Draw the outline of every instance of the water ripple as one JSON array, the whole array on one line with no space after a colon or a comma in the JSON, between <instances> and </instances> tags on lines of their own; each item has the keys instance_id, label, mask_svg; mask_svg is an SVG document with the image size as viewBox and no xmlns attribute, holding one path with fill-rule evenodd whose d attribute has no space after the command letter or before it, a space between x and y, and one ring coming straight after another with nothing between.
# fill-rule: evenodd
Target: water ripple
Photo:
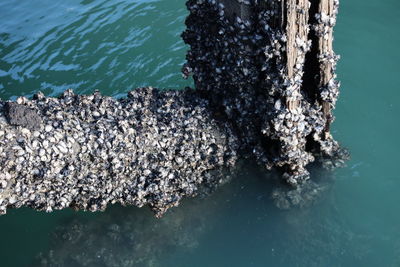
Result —
<instances>
[{"instance_id":1,"label":"water ripple","mask_svg":"<svg viewBox=\"0 0 400 267\"><path fill-rule=\"evenodd\" d=\"M72 88L81 93L88 93L96 89L110 95L120 95L136 87L150 85L163 88L181 88L191 85L190 81L181 79L180 70L187 48L179 37L183 30L186 12L183 0L156 1L146 0L132 2L113 0L105 0L84 1L72 0L67 2L59 0L34 2L22 2L15 0L7 0L0 3L0 92L1 98L12 98L18 95L30 95L39 90L51 95L56 95L68 88Z\"/></svg>"}]
</instances>

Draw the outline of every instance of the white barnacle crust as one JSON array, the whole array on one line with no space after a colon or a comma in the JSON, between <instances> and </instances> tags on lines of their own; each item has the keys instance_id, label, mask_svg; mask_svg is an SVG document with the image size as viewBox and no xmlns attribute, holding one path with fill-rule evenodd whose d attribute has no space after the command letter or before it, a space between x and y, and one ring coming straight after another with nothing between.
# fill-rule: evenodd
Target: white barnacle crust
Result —
<instances>
[{"instance_id":1,"label":"white barnacle crust","mask_svg":"<svg viewBox=\"0 0 400 267\"><path fill-rule=\"evenodd\" d=\"M140 206L149 205L157 215L163 214L169 207L176 206L182 198L196 195L203 186L211 188L219 184L223 170L231 168L236 163L238 140L226 123L215 120L211 113L208 101L201 98L197 92L189 89L184 91L161 91L151 88L140 88L129 93L127 98L117 99L100 95L97 91L94 95L82 96L73 95L71 91L67 91L59 98L37 97L31 100L25 99L13 106L13 110L33 108L40 117L42 125L30 125L37 129L33 133L20 125L14 125L5 120L0 122L0 162L2 169L0 176L0 212L5 214L7 207L17 208L24 206L49 212L68 207L93 211L104 210L109 203L117 203ZM8 110L0 108L0 116L6 116ZM1 107L11 105L11 102L0 101ZM209 179L203 178L208 172L213 172Z\"/></svg>"}]
</instances>

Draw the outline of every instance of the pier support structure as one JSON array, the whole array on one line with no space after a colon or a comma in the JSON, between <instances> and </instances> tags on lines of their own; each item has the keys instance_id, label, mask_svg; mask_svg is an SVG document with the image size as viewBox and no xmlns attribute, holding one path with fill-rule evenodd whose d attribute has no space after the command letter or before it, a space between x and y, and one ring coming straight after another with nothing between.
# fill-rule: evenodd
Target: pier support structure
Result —
<instances>
[{"instance_id":1,"label":"pier support structure","mask_svg":"<svg viewBox=\"0 0 400 267\"><path fill-rule=\"evenodd\" d=\"M194 196L203 190L211 190L221 183L240 157L252 158L269 169L274 167L281 170L285 181L295 186L308 179L307 165L317 159L327 166L342 162L347 155L329 133L339 87L335 72L338 57L333 51L333 33L339 0L187 0L187 6L190 13L186 21L187 28L182 36L190 48L183 71L185 76L193 75L196 90L162 91L151 88L143 88L130 92L126 98L118 99L102 96L97 92L89 96L79 96L68 90L57 98L49 98L38 92L31 100L21 97L16 101L0 101L0 213L5 213L7 208L29 207L48 211L70 207L85 210L104 210L109 203L140 206L149 205L157 215L163 214L169 207L176 206L183 197Z\"/></svg>"},{"instance_id":2,"label":"pier support structure","mask_svg":"<svg viewBox=\"0 0 400 267\"><path fill-rule=\"evenodd\" d=\"M335 25L338 6L338 0L257 0L250 1L229 0L189 0L187 4L191 14L186 21L187 29L183 35L184 40L191 48L187 56L188 63L185 68L185 73L192 73L197 89L205 92L218 110L226 116L238 133L243 142L243 151L250 151L260 163L269 168L276 166L283 170L285 180L294 185L309 178L306 166L317 159L344 158L346 154L330 134L330 125L334 119L332 114L338 95L339 84L336 80L335 68L338 57L333 51L333 26Z\"/></svg>"}]
</instances>

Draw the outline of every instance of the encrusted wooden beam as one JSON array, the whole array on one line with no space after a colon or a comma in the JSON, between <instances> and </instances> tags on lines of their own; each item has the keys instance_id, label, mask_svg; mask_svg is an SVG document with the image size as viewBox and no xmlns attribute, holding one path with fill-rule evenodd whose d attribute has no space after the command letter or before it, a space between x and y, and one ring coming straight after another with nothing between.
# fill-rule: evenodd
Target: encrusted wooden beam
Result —
<instances>
[{"instance_id":1,"label":"encrusted wooden beam","mask_svg":"<svg viewBox=\"0 0 400 267\"><path fill-rule=\"evenodd\" d=\"M96 93L88 96L76 95L69 89L58 98L46 97L40 93L31 100L21 97L15 102L0 101L0 213L5 213L7 208L17 208L25 206L40 210L51 211L69 207L77 209L94 211L103 210L110 204L116 203L139 206L149 205L158 216L163 214L169 207L176 206L183 197L189 197L200 193L202 188L213 189L223 180L222 171L230 168L235 164L237 157L237 139L226 123L215 120L210 110L208 101L201 98L195 90L177 91L161 91L151 88L140 88L129 93L127 98L116 99Z\"/></svg>"}]
</instances>

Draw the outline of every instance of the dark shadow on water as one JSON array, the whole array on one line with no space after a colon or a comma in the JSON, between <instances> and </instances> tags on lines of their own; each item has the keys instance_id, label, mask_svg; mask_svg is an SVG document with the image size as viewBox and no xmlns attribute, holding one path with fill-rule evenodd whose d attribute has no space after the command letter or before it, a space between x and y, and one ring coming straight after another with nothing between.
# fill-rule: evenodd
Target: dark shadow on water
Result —
<instances>
[{"instance_id":1,"label":"dark shadow on water","mask_svg":"<svg viewBox=\"0 0 400 267\"><path fill-rule=\"evenodd\" d=\"M80 217L72 216L60 224L51 236L50 250L42 252L36 259L35 266L267 266L338 266L361 263L370 250L368 237L354 233L342 218L335 207L334 174L316 167L312 171L314 180L308 184L306 190L290 189L285 185L280 184L278 174L274 172L266 172L250 164L245 164L232 180L207 197L184 200L179 207L169 210L162 219L156 219L147 208L113 206L104 213L99 213L94 217ZM288 200L290 205L284 210L277 208L276 194Z\"/></svg>"}]
</instances>

